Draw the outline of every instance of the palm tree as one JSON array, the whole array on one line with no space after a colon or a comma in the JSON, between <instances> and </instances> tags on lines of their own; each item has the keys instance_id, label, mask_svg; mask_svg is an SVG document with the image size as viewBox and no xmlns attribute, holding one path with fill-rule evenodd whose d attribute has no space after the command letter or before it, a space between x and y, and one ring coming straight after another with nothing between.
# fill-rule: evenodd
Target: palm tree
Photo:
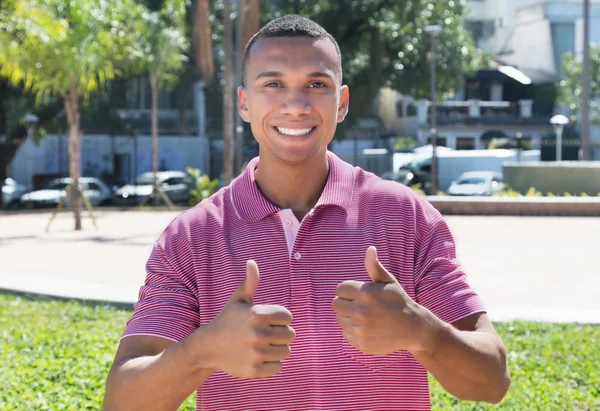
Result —
<instances>
[{"instance_id":1,"label":"palm tree","mask_svg":"<svg viewBox=\"0 0 600 411\"><path fill-rule=\"evenodd\" d=\"M224 63L223 82L223 123L224 157L223 173L225 184L229 184L233 178L233 144L235 107L233 98L234 92L234 77L233 30L231 18L231 7L230 0L224 0L222 18L224 30L223 37ZM213 77L214 68L212 54L211 32L209 21L209 0L197 0L194 16L194 38L196 65L206 83ZM238 27L238 50L236 62L237 76L238 82L241 77L240 68L242 44L246 44L249 38L258 30L259 18L259 0L238 0L238 18L240 19ZM238 139L236 150L241 160L242 141Z\"/></svg>"},{"instance_id":2,"label":"palm tree","mask_svg":"<svg viewBox=\"0 0 600 411\"><path fill-rule=\"evenodd\" d=\"M8 78L11 83L19 85L36 93L38 103L45 97L58 97L63 100L68 126L69 174L73 182L71 196L75 222L75 230L81 230L81 208L78 190L81 173L81 148L80 107L81 99L88 97L91 93L102 89L106 81L113 79L126 65L127 58L135 51L137 34L134 22L139 21L139 9L134 1L128 0L110 0L99 2L92 0L73 0L67 4L60 0L10 0L2 6L0 20L0 75Z\"/></svg>"},{"instance_id":3,"label":"palm tree","mask_svg":"<svg viewBox=\"0 0 600 411\"><path fill-rule=\"evenodd\" d=\"M181 71L186 58L184 53L188 47L188 42L185 36L185 0L167 0L160 11L142 13L144 22L141 40L144 44L140 47L141 55L141 69L147 71L151 88L152 105L151 124L153 187L153 194L157 197L160 193L170 206L166 197L158 185L157 181L158 163L158 93L160 87L172 88L179 79L178 75Z\"/></svg>"}]
</instances>

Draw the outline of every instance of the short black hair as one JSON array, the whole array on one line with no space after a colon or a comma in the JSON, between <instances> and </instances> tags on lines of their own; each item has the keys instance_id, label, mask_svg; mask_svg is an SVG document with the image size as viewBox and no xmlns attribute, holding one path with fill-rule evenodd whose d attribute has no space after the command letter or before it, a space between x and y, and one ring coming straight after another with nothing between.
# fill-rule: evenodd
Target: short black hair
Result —
<instances>
[{"instance_id":1,"label":"short black hair","mask_svg":"<svg viewBox=\"0 0 600 411\"><path fill-rule=\"evenodd\" d=\"M338 58L338 65L340 80L342 75L341 52L337 42L322 26L310 19L295 14L291 14L273 20L259 30L249 41L245 48L243 63L242 81L244 85L246 84L247 67L250 56L251 48L258 40L266 38L295 37L305 37L317 39L324 38L330 39L334 44Z\"/></svg>"}]
</instances>

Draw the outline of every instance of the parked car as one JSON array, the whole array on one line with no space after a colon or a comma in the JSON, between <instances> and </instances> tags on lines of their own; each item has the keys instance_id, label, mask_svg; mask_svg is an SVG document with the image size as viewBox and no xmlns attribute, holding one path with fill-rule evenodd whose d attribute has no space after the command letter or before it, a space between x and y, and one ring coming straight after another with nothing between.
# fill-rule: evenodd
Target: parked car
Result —
<instances>
[{"instance_id":1,"label":"parked car","mask_svg":"<svg viewBox=\"0 0 600 411\"><path fill-rule=\"evenodd\" d=\"M14 179L10 178L6 178L3 183L2 188L2 206L7 209L18 208L20 207L20 199L23 194L27 191L25 186L17 183Z\"/></svg>"},{"instance_id":2,"label":"parked car","mask_svg":"<svg viewBox=\"0 0 600 411\"><path fill-rule=\"evenodd\" d=\"M426 164L423 165L414 163L408 163L399 168L397 171L389 171L381 175L382 178L395 181L410 187L419 186L426 194L430 194L431 188L431 179L430 166Z\"/></svg>"},{"instance_id":3,"label":"parked car","mask_svg":"<svg viewBox=\"0 0 600 411\"><path fill-rule=\"evenodd\" d=\"M463 173L457 180L453 181L448 191L448 195L461 196L490 196L500 192L504 188L503 177L500 173L489 171L475 171Z\"/></svg>"},{"instance_id":4,"label":"parked car","mask_svg":"<svg viewBox=\"0 0 600 411\"><path fill-rule=\"evenodd\" d=\"M162 171L157 173L157 183L173 203L188 203L190 196L190 191L194 186L194 180L192 176L185 172L179 171ZM137 179L118 189L113 198L113 203L123 205L139 204L149 200L153 193L153 172L147 172L140 175Z\"/></svg>"},{"instance_id":5,"label":"parked car","mask_svg":"<svg viewBox=\"0 0 600 411\"><path fill-rule=\"evenodd\" d=\"M48 206L57 206L60 201L66 196L66 187L72 184L72 178L59 178L51 181L41 189L24 194L21 198L21 203L27 206L41 207ZM92 177L80 177L79 183L93 207L109 202L112 197L112 191L102 180ZM70 206L72 201L68 198L65 205Z\"/></svg>"}]
</instances>

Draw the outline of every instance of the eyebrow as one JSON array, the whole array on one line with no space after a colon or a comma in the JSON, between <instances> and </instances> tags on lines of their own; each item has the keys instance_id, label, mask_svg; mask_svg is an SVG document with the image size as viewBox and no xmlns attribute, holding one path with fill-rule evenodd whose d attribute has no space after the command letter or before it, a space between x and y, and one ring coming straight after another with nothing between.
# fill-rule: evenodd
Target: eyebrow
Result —
<instances>
[{"instance_id":1,"label":"eyebrow","mask_svg":"<svg viewBox=\"0 0 600 411\"><path fill-rule=\"evenodd\" d=\"M259 73L256 77L256 81L257 80L261 78L265 78L282 77L283 75L281 72L271 71L267 72L263 72ZM334 79L332 75L326 72L319 71L315 72L309 73L307 77L312 78L325 78L329 79L333 81Z\"/></svg>"}]
</instances>

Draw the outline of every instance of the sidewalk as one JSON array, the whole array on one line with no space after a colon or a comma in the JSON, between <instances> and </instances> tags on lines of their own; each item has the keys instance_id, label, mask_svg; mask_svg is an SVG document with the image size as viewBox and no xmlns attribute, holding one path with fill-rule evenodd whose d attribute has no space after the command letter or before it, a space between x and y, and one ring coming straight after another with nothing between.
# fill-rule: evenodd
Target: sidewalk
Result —
<instances>
[{"instance_id":1,"label":"sidewalk","mask_svg":"<svg viewBox=\"0 0 600 411\"><path fill-rule=\"evenodd\" d=\"M464 266L471 284L482 297L493 320L521 319L566 322L600 323L600 249L600 218L518 217L473 217L451 216L447 220L456 238L459 258ZM0 289L61 297L116 303L130 307L137 299L137 292L145 277L144 266L154 241L165 227L179 212L159 211L100 211L96 212L99 230L95 230L86 215L83 221L83 231L73 232L73 218L69 212L61 213L53 222L49 233L44 232L51 213L36 213L13 215L0 215Z\"/></svg>"}]
</instances>

